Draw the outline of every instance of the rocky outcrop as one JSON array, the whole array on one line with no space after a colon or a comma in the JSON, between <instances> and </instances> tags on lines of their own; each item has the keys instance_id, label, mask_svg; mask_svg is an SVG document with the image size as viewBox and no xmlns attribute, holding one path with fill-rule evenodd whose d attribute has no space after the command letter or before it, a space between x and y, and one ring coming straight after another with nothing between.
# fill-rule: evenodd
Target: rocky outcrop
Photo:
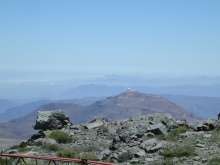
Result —
<instances>
[{"instance_id":1,"label":"rocky outcrop","mask_svg":"<svg viewBox=\"0 0 220 165\"><path fill-rule=\"evenodd\" d=\"M39 131L38 133L32 135L30 139L31 140L33 141L39 139L40 138L44 138L45 136L45 135L43 131Z\"/></svg>"},{"instance_id":2,"label":"rocky outcrop","mask_svg":"<svg viewBox=\"0 0 220 165\"><path fill-rule=\"evenodd\" d=\"M166 143L161 142L154 138L152 139L147 140L140 144L140 147L145 150L146 153L153 153L158 151L163 148L164 148L165 144Z\"/></svg>"},{"instance_id":3,"label":"rocky outcrop","mask_svg":"<svg viewBox=\"0 0 220 165\"><path fill-rule=\"evenodd\" d=\"M141 115L149 115L153 113L167 113L173 116L174 118L182 120L183 119L188 119L187 121L195 120L195 118L188 114L186 110L172 102L163 97L156 95L146 94L135 91L130 91L130 90L120 94L116 96L108 97L90 104L83 106L68 102L64 101L60 101L47 104L40 107L31 113L25 116L9 122L0 124L0 129L4 132L4 137L17 138L23 139L29 137L34 133L33 128L33 124L35 123L36 115L37 111L48 111L61 110L67 114L72 122L76 123L80 123L87 122L95 118L107 118L112 121L117 120L122 120L135 117ZM37 126L36 129L41 129L46 126L40 123L41 128Z\"/></svg>"},{"instance_id":4,"label":"rocky outcrop","mask_svg":"<svg viewBox=\"0 0 220 165\"><path fill-rule=\"evenodd\" d=\"M195 125L194 126L194 130L197 131L210 131L216 128L217 127L219 122L216 120L207 120L207 121L200 123L199 123Z\"/></svg>"},{"instance_id":5,"label":"rocky outcrop","mask_svg":"<svg viewBox=\"0 0 220 165\"><path fill-rule=\"evenodd\" d=\"M143 164L149 165L158 164L167 164L166 160L172 162L170 164L184 165L193 164L197 165L202 164L206 165L212 159L219 155L220 151L218 142L220 138L219 131L220 126L219 121L214 120L210 120L203 122L200 124L189 124L185 121L177 121L169 115L159 113L146 116L141 116L119 121L109 121L105 119L95 119L88 123L80 124L71 126L67 116L59 112L38 112L37 127L40 131L36 134L25 144L31 151L38 152L38 154L55 155L63 151L64 149L64 153L71 151L70 155L75 151L81 155L91 153L97 157L95 158L104 161L113 162L120 165ZM72 139L66 143L60 144L57 138L67 138L61 135L69 135L67 136Z\"/></svg>"},{"instance_id":6,"label":"rocky outcrop","mask_svg":"<svg viewBox=\"0 0 220 165\"><path fill-rule=\"evenodd\" d=\"M161 123L157 123L159 124L155 124L150 126L149 127L147 130L147 131L152 133L156 135L166 135L167 133L167 129L165 125Z\"/></svg>"},{"instance_id":7,"label":"rocky outcrop","mask_svg":"<svg viewBox=\"0 0 220 165\"><path fill-rule=\"evenodd\" d=\"M70 126L71 124L70 120L69 119L65 114L61 112L47 111L39 111L37 117L36 123L34 127L34 129L39 130L46 130L61 129L67 126Z\"/></svg>"},{"instance_id":8,"label":"rocky outcrop","mask_svg":"<svg viewBox=\"0 0 220 165\"><path fill-rule=\"evenodd\" d=\"M100 127L104 125L107 121L106 119L95 119L86 124L84 124L84 127L87 129L92 129Z\"/></svg>"}]
</instances>

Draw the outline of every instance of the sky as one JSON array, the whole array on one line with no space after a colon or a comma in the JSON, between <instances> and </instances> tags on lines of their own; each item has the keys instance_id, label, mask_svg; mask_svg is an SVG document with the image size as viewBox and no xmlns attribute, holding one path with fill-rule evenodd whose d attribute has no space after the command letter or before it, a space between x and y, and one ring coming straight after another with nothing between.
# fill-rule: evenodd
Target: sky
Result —
<instances>
[{"instance_id":1,"label":"sky","mask_svg":"<svg viewBox=\"0 0 220 165\"><path fill-rule=\"evenodd\" d=\"M85 77L105 75L153 75L186 76L195 76L199 75L208 76L220 76L220 9L220 0L119 0L67 0L63 1L59 0L0 0L0 69L1 81L7 80L30 79L58 79L74 77Z\"/></svg>"}]
</instances>

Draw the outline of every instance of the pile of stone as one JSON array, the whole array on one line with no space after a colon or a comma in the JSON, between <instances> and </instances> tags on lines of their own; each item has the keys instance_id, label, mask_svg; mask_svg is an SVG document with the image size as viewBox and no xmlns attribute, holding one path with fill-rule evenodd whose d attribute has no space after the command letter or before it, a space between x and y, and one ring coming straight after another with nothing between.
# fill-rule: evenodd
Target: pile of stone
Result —
<instances>
[{"instance_id":1,"label":"pile of stone","mask_svg":"<svg viewBox=\"0 0 220 165\"><path fill-rule=\"evenodd\" d=\"M72 124L69 119L63 112L59 111L38 111L38 113L36 123L34 127L35 130L38 130L38 133L32 135L28 142L29 143L33 142L33 141L38 139L46 137L44 131L51 130L55 130L67 128L70 128Z\"/></svg>"},{"instance_id":2,"label":"pile of stone","mask_svg":"<svg viewBox=\"0 0 220 165\"><path fill-rule=\"evenodd\" d=\"M215 120L210 120L196 124L189 124L185 121L177 121L169 115L159 113L151 115L131 118L126 120L109 122L108 120L101 118L95 119L87 123L75 125L72 125L67 116L61 112L41 111L38 115L35 127L39 132L31 137L28 143L29 147L33 146L40 141L42 145L45 144L52 144L59 145L64 148L77 149L77 151L81 150L83 152L93 152L97 157L100 160L115 162L117 164L155 164L156 161L165 159L160 153L165 149L176 145L177 143L184 146L186 140L191 142L189 143L195 147L197 153L196 157L182 158L173 159L177 162L185 161L185 164L203 164L207 163L208 159L202 158L206 155L213 155L218 154L218 145L209 141L212 137L212 131L219 129L219 122ZM73 141L67 144L59 144L45 134L54 130L61 130L69 134L73 139ZM178 135L177 141L172 141L172 142L160 137L165 137L178 128L186 128L187 131ZM57 154L55 153L46 153L49 154Z\"/></svg>"},{"instance_id":3,"label":"pile of stone","mask_svg":"<svg viewBox=\"0 0 220 165\"><path fill-rule=\"evenodd\" d=\"M69 119L65 114L61 112L47 111L39 111L37 116L36 125L35 123L34 129L39 130L44 130L42 131L48 130L61 129L67 126L71 126L71 123Z\"/></svg>"}]
</instances>

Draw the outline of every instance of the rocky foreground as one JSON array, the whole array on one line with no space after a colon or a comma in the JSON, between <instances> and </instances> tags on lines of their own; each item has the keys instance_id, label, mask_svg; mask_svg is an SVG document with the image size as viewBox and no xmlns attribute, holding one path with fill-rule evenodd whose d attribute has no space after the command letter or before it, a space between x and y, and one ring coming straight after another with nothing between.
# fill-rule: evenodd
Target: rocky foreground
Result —
<instances>
[{"instance_id":1,"label":"rocky foreground","mask_svg":"<svg viewBox=\"0 0 220 165\"><path fill-rule=\"evenodd\" d=\"M178 121L172 118L171 116L163 114L158 114L136 117L121 121L110 122L106 119L96 119L88 123L76 125L72 124L67 116L60 112L51 112L45 111L43 112L39 112L35 127L39 132L35 134L28 140L14 147L7 151L12 153L17 152L21 152L29 154L44 155L56 155L66 157L75 157L85 159L91 159L112 162L123 165L136 164L157 165L169 165L173 164L178 165L198 165L202 164L209 165L213 165L220 164L220 121L214 120L210 120L206 122L194 124L190 124L185 121Z\"/></svg>"}]
</instances>

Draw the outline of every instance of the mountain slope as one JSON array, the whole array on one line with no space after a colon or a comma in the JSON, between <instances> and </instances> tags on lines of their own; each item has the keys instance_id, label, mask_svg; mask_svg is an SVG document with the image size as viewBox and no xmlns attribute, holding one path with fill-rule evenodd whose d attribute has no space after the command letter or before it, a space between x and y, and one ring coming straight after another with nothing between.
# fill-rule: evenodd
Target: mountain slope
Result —
<instances>
[{"instance_id":1,"label":"mountain slope","mask_svg":"<svg viewBox=\"0 0 220 165\"><path fill-rule=\"evenodd\" d=\"M16 106L12 108L5 110L5 112L1 113L0 118L0 123L4 122L8 122L8 121L23 117L24 116L34 111L44 105L50 104L51 102L55 102L58 107L59 103L61 105L65 103L67 104L69 103L74 104L85 105L89 105L93 103L99 99L100 98L85 98L81 99L77 99L61 100L57 100L53 101L49 100L42 100L31 102L30 102Z\"/></svg>"},{"instance_id":2,"label":"mountain slope","mask_svg":"<svg viewBox=\"0 0 220 165\"><path fill-rule=\"evenodd\" d=\"M154 113L167 113L171 115L176 118L187 119L192 119L192 117L189 113L185 112L183 108L182 108L162 97L155 95L148 95L134 91L129 90L125 92L113 97L109 97L103 100L99 101L87 106L83 106L71 103L54 103L48 104L25 116L21 118L7 122L9 123L0 124L0 131L3 130L9 134L11 134L10 136L16 137L17 136L24 137L28 136L33 133L32 125L35 123L35 118L37 111L62 111L66 113L70 118L73 123L79 123L91 120L97 117L102 117L107 118L111 120L115 120L124 119L135 116L144 115Z\"/></svg>"},{"instance_id":3,"label":"mountain slope","mask_svg":"<svg viewBox=\"0 0 220 165\"><path fill-rule=\"evenodd\" d=\"M13 101L5 99L0 99L0 113L4 113L7 109L11 108L19 104L18 102Z\"/></svg>"},{"instance_id":4,"label":"mountain slope","mask_svg":"<svg viewBox=\"0 0 220 165\"><path fill-rule=\"evenodd\" d=\"M217 116L220 111L220 98L218 97L212 97L194 96L190 96L172 95L167 95L169 96L165 96L165 97L179 105L189 112L197 116L205 119L210 118L217 118Z\"/></svg>"},{"instance_id":5,"label":"mountain slope","mask_svg":"<svg viewBox=\"0 0 220 165\"><path fill-rule=\"evenodd\" d=\"M100 101L98 101L95 103L87 107L87 112L86 114L89 119L92 119L94 116L99 117L106 117L113 120L118 119L123 119L134 116L143 115L154 113L167 113L171 115L176 118L185 118L190 119L193 117L188 113L187 113L184 109L170 101L160 96L156 95L149 95L130 90L113 97L109 97L104 100Z\"/></svg>"},{"instance_id":6,"label":"mountain slope","mask_svg":"<svg viewBox=\"0 0 220 165\"><path fill-rule=\"evenodd\" d=\"M6 110L5 111L5 112L0 115L0 122L6 122L12 120L16 118L19 118L24 116L32 112L38 108L42 105L49 103L49 101L45 100L40 101L32 102L28 103L13 107L14 108L10 108Z\"/></svg>"},{"instance_id":7,"label":"mountain slope","mask_svg":"<svg viewBox=\"0 0 220 165\"><path fill-rule=\"evenodd\" d=\"M5 123L1 123L0 126L0 137L7 138L7 137L14 138L25 138L29 136L34 133L33 126L35 124L37 113L37 111L52 110L57 111L61 110L65 112L65 113L69 115L69 114L73 115L73 114L77 117L75 118L79 118L81 117L77 115L81 110L80 106L76 105L77 104L63 103L52 103L42 106L38 109L24 116L10 121Z\"/></svg>"}]
</instances>

